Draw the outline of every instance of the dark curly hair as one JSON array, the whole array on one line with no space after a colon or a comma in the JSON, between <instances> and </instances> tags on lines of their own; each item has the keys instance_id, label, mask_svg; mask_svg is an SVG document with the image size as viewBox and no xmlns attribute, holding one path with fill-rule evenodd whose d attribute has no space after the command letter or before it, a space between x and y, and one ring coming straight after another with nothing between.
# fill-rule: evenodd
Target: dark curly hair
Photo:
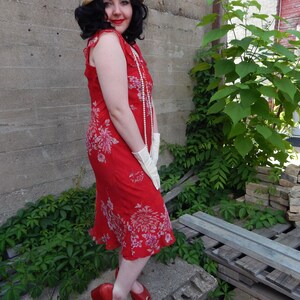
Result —
<instances>
[{"instance_id":1,"label":"dark curly hair","mask_svg":"<svg viewBox=\"0 0 300 300\"><path fill-rule=\"evenodd\" d=\"M81 5L75 9L75 18L78 23L81 30L81 35L82 39L86 39L92 37L97 31L105 29L113 28L110 23L106 21L106 17L105 8L103 0L92 0L89 4L85 5ZM143 0L130 0L132 6L133 12L132 19L129 26L126 31L122 34L125 40L130 44L135 43L135 40L138 39L142 40L143 26L143 21L147 18L148 14L148 10L147 5L143 4Z\"/></svg>"}]
</instances>

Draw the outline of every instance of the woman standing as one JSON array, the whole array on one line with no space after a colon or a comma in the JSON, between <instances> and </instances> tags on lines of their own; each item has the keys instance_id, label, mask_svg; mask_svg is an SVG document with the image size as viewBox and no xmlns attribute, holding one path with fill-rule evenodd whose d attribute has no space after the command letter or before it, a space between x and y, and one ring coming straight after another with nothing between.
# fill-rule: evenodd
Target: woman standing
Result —
<instances>
[{"instance_id":1,"label":"woman standing","mask_svg":"<svg viewBox=\"0 0 300 300\"><path fill-rule=\"evenodd\" d=\"M159 190L160 181L156 165L158 157L160 136L158 132L156 116L152 100L152 80L139 48L134 40L142 38L143 22L147 16L148 10L141 0L83 0L83 4L76 9L75 16L82 31L82 39L88 38L87 46L84 51L86 59L86 74L91 100L91 118L87 134L87 146L89 158L96 177L96 203L95 222L90 234L97 243L106 245L106 250L120 248L119 267L114 285L107 283L101 285L92 291L92 299L126 299L129 291L133 299L152 299L146 288L136 280L151 255L159 252L162 247L170 245L175 242L168 214Z\"/></svg>"}]
</instances>

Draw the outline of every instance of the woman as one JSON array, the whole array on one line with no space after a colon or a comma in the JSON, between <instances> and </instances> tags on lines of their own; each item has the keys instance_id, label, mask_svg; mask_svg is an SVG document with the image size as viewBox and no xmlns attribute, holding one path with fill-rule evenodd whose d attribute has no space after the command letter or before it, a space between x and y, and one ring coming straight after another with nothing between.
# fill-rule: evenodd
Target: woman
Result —
<instances>
[{"instance_id":1,"label":"woman","mask_svg":"<svg viewBox=\"0 0 300 300\"><path fill-rule=\"evenodd\" d=\"M159 252L162 247L170 245L175 242L168 214L159 190L160 181L156 166L159 149L159 136L155 112L152 101L152 80L139 48L134 40L141 39L144 20L147 16L148 10L141 0L83 0L83 4L76 9L75 16L82 31L82 39L90 38L84 51L86 59L86 74L91 100L91 118L87 134L87 146L89 158L96 177L96 203L95 222L90 234L97 243L104 243L109 250L120 248L119 267L114 285L107 283L101 285L92 291L92 299L126 299L129 291L133 299L152 299L146 288L136 280L151 255Z\"/></svg>"}]
</instances>

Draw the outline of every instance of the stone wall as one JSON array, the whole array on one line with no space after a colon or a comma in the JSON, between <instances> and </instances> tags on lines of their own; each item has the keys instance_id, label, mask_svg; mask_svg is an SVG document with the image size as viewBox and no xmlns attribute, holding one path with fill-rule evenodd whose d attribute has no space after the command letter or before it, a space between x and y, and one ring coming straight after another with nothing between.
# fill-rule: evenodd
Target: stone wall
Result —
<instances>
[{"instance_id":1,"label":"stone wall","mask_svg":"<svg viewBox=\"0 0 300 300\"><path fill-rule=\"evenodd\" d=\"M1 0L0 5L1 42L0 49L0 163L1 169L0 192L0 224L25 204L49 193L56 194L73 186L77 178L84 187L94 182L93 174L87 160L85 145L85 132L89 118L89 98L83 73L84 65L82 50L85 44L80 37L73 13L80 0ZM191 0L147 0L150 10L149 18L145 35L146 39L140 43L155 83L155 91L154 96L162 138L169 142L184 143L185 120L191 108L192 84L187 73L192 66L195 49L199 46L203 31L195 26L200 17L210 11L205 1Z\"/></svg>"}]
</instances>

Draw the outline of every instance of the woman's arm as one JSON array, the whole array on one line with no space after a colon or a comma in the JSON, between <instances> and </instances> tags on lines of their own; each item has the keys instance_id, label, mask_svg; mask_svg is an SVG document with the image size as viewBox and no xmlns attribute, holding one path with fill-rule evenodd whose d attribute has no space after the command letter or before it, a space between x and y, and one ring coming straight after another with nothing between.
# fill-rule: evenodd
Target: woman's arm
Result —
<instances>
[{"instance_id":1,"label":"woman's arm","mask_svg":"<svg viewBox=\"0 0 300 300\"><path fill-rule=\"evenodd\" d=\"M95 65L97 72L104 99L113 123L118 132L130 148L132 152L137 152L144 148L145 144L142 138L134 116L129 106L128 99L128 85L126 60L118 38L115 33L104 33L100 38L101 40L91 52L91 62Z\"/></svg>"}]
</instances>

